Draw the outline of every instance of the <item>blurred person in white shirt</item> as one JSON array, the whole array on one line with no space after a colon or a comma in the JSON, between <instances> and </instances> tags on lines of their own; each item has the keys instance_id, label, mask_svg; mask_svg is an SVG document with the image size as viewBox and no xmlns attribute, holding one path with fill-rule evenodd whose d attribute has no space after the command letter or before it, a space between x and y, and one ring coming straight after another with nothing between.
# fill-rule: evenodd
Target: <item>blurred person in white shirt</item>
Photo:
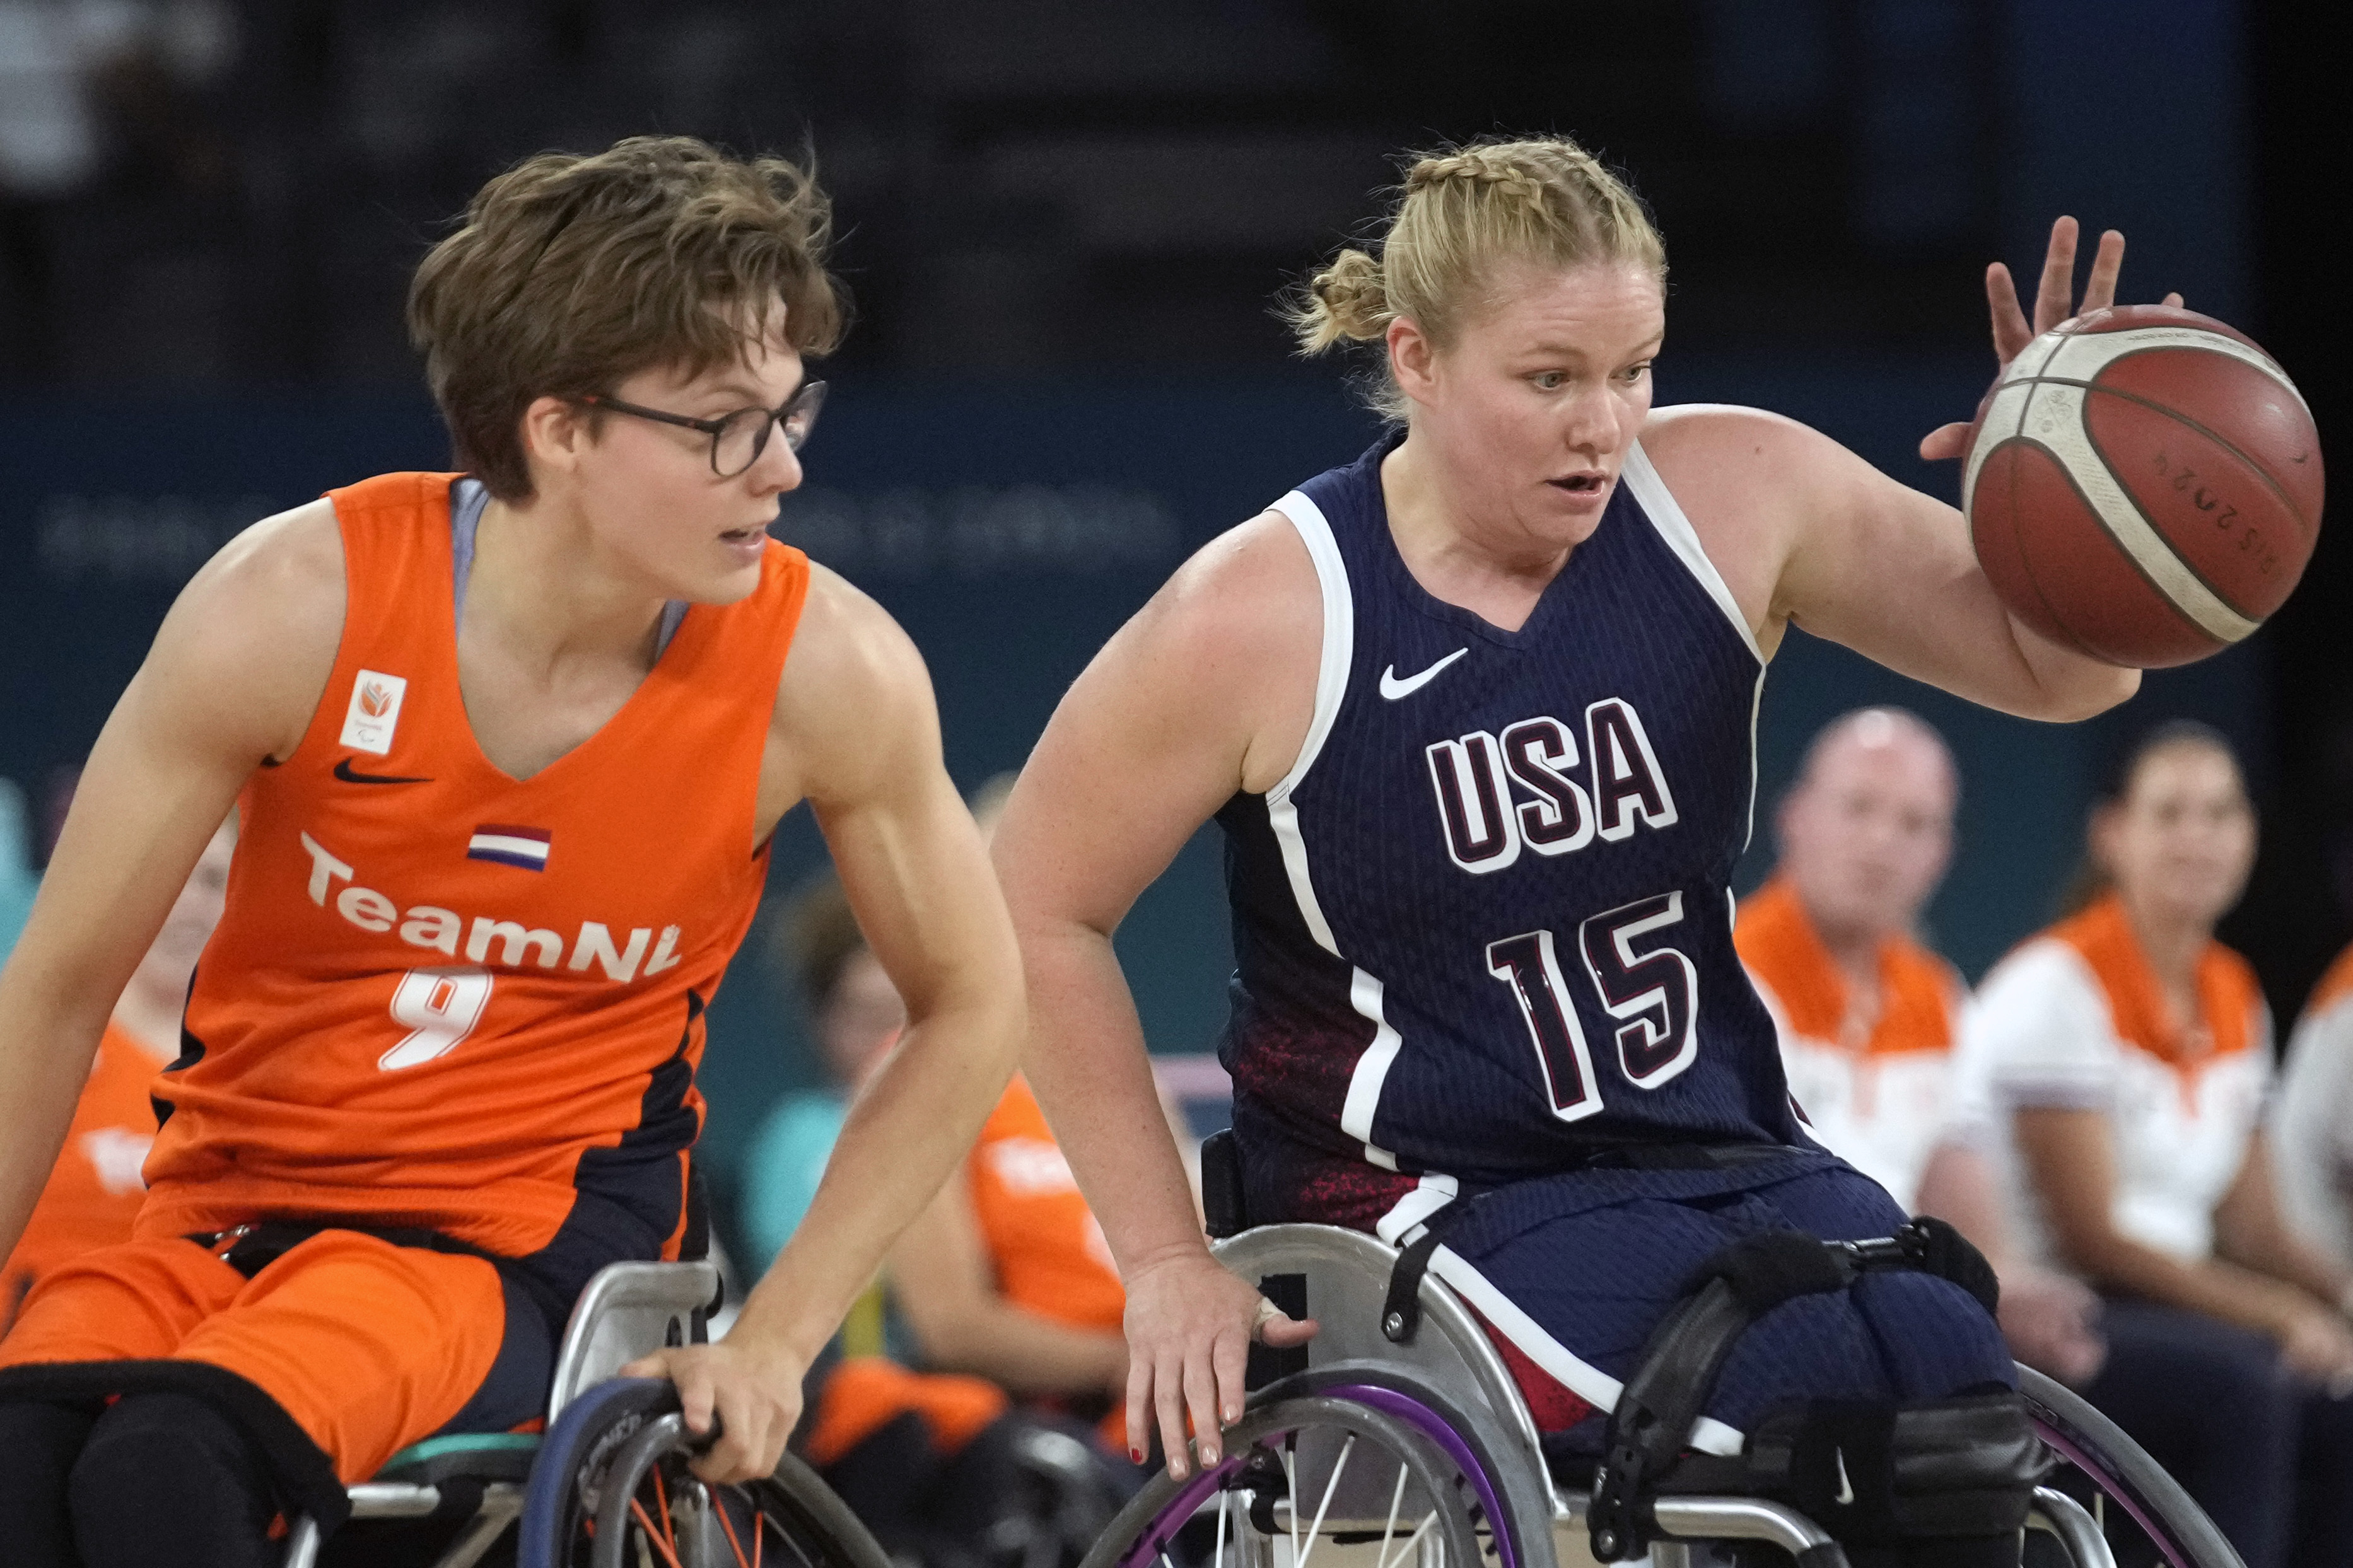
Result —
<instances>
[{"instance_id":1,"label":"blurred person in white shirt","mask_svg":"<svg viewBox=\"0 0 2353 1568\"><path fill-rule=\"evenodd\" d=\"M2293 1033L2269 1125L2271 1152L2280 1205L2290 1225L2311 1244L2326 1251L2339 1266L2353 1269L2353 946L2342 952L2311 994Z\"/></svg>"},{"instance_id":2,"label":"blurred person in white shirt","mask_svg":"<svg viewBox=\"0 0 2353 1568\"><path fill-rule=\"evenodd\" d=\"M1989 1132L1982 1097L1963 1081L1955 1056L1966 989L1957 973L1914 934L1950 859L1959 780L1948 750L1932 727L1904 710L1870 707L1838 719L1817 736L1776 817L1781 858L1770 880L1741 905L1735 942L1775 1021L1792 1093L1818 1141L1882 1184L1906 1209L1950 1219L1988 1255L2002 1279L2000 1321L2015 1356L2064 1381L2081 1384L2098 1371L2104 1347L2091 1322L2097 1300L2083 1285L2029 1264L2011 1248L1983 1144Z\"/></svg>"},{"instance_id":3,"label":"blurred person in white shirt","mask_svg":"<svg viewBox=\"0 0 2353 1568\"><path fill-rule=\"evenodd\" d=\"M2109 1364L2084 1392L2186 1485L2252 1567L2353 1563L2353 1362L2348 1269L2294 1234L2274 1192L2264 1117L2273 1064L2271 1018L2251 964L2214 939L2215 925L2239 900L2253 859L2257 826L2236 758L2225 738L2206 726L2176 721L2149 731L2125 755L2091 816L2086 868L2067 917L2021 945L1989 973L1966 1023L1963 1058L1986 1075L2000 1112L1998 1155L2021 1247L2100 1289Z\"/></svg>"}]
</instances>

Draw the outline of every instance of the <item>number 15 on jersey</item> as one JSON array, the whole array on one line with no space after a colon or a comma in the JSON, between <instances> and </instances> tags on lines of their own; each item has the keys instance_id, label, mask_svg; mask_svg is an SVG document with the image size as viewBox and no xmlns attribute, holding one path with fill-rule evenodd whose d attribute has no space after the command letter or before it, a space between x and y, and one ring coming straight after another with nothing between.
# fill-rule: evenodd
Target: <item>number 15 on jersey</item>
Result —
<instances>
[{"instance_id":1,"label":"number 15 on jersey","mask_svg":"<svg viewBox=\"0 0 2353 1568\"><path fill-rule=\"evenodd\" d=\"M1605 1014L1619 1024L1614 1033L1618 1064L1626 1081L1638 1088L1653 1090L1685 1070L1696 1056L1697 973L1690 957L1670 944L1639 948L1636 944L1683 921L1683 893L1678 890L1630 902L1582 921L1576 949ZM1578 1121L1603 1110L1603 1098L1569 984L1559 964L1553 931L1538 930L1491 942L1485 951L1489 973L1512 988L1536 1051L1556 1117L1563 1121Z\"/></svg>"}]
</instances>

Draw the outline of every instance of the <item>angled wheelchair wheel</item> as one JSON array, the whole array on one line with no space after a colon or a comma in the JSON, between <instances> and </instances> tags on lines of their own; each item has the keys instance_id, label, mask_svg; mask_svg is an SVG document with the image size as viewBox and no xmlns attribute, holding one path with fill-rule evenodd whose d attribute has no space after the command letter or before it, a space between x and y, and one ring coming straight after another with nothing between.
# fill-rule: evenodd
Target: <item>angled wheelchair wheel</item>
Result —
<instances>
[{"instance_id":1,"label":"angled wheelchair wheel","mask_svg":"<svg viewBox=\"0 0 2353 1568\"><path fill-rule=\"evenodd\" d=\"M1519 1568L1493 1489L1475 1457L1415 1401L1385 1389L1351 1387L1270 1401L1227 1431L1220 1462L1176 1481L1162 1471L1122 1510L1085 1559L1082 1568Z\"/></svg>"},{"instance_id":2,"label":"angled wheelchair wheel","mask_svg":"<svg viewBox=\"0 0 2353 1568\"><path fill-rule=\"evenodd\" d=\"M744 1485L708 1486L689 1473L690 1445L674 1389L665 1379L615 1379L585 1393L566 1407L543 1444L520 1520L517 1568L892 1568L868 1531L805 1464L787 1454L770 1478Z\"/></svg>"},{"instance_id":3,"label":"angled wheelchair wheel","mask_svg":"<svg viewBox=\"0 0 2353 1568\"><path fill-rule=\"evenodd\" d=\"M2183 1489L2122 1430L2079 1395L2046 1375L2021 1364L2021 1388L2038 1435L2094 1492L2111 1538L2124 1533L2126 1519L2171 1568L2244 1568L2242 1560L2221 1531Z\"/></svg>"}]
</instances>

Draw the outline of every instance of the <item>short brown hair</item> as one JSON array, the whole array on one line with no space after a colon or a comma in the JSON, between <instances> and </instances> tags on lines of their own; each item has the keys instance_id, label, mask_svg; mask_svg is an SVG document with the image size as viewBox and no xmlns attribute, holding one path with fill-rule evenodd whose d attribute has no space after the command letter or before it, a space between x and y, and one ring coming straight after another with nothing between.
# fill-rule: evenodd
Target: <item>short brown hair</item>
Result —
<instances>
[{"instance_id":1,"label":"short brown hair","mask_svg":"<svg viewBox=\"0 0 2353 1568\"><path fill-rule=\"evenodd\" d=\"M832 231L829 205L808 169L783 157L733 158L692 137L631 137L596 155L539 153L491 180L471 200L463 225L431 249L412 280L406 312L411 341L426 354L428 383L451 435L455 458L502 500L528 500L533 489L521 436L521 417L535 398L607 393L623 378L656 365L675 365L691 376L740 358L774 328L773 310L781 300L785 339L805 355L829 353L846 331L847 300L824 266Z\"/></svg>"}]
</instances>

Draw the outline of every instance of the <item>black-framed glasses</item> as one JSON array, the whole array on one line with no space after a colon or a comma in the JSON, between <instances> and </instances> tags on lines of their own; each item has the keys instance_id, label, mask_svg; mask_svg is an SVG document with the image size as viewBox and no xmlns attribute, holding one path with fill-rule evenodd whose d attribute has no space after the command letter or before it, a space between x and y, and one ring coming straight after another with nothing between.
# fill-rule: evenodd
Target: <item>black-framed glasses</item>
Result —
<instances>
[{"instance_id":1,"label":"black-framed glasses","mask_svg":"<svg viewBox=\"0 0 2353 1568\"><path fill-rule=\"evenodd\" d=\"M821 380L805 383L786 402L776 408L746 407L716 418L697 418L632 404L606 395L587 394L575 400L586 405L701 432L712 438L711 463L714 473L723 479L739 476L759 459L773 430L781 427L788 449L797 452L804 447L824 402L828 384Z\"/></svg>"}]
</instances>

